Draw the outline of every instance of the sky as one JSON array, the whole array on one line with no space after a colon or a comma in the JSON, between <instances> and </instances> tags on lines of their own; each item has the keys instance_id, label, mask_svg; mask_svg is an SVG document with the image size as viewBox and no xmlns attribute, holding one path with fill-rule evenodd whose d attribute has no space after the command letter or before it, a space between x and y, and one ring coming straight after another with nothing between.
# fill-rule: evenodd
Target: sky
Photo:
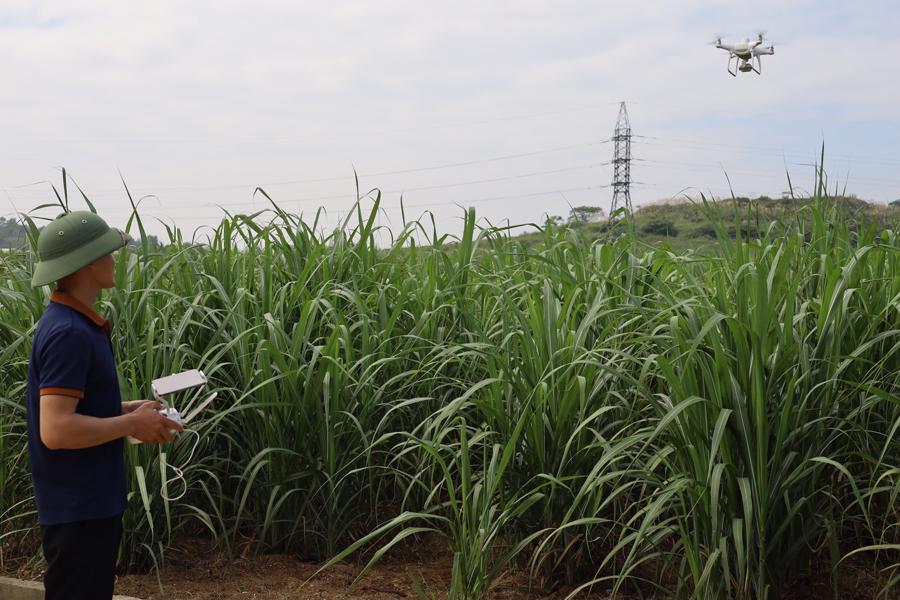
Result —
<instances>
[{"instance_id":1,"label":"sky","mask_svg":"<svg viewBox=\"0 0 900 600\"><path fill-rule=\"evenodd\" d=\"M364 208L372 205L373 189L382 191L378 224L396 231L402 227L401 198L407 219L433 216L440 232L458 233L464 208L474 206L482 224L526 225L584 204L608 209L612 195L612 137L620 102L625 101L632 126L632 200L635 206L686 195L779 195L788 189L786 172L799 192L811 189L815 162L823 145L830 185L882 204L900 198L900 4L892 1L694 1L416 1L246 2L194 0L190 2L2 1L0 7L0 216L30 211L54 199L51 183L61 189L63 167L111 225L124 226L131 210L123 181L137 200L150 232L163 233L162 221L183 228L188 237L216 224L224 213L261 211L269 202L254 190L259 186L283 208L312 222L321 207L320 224L332 228L353 207L359 190ZM763 57L763 76L726 73L727 53L709 45L718 34L730 41L754 36L761 29L775 45L776 55ZM71 209L86 206L70 191ZM35 213L52 218L58 210L43 209Z\"/></svg>"}]
</instances>

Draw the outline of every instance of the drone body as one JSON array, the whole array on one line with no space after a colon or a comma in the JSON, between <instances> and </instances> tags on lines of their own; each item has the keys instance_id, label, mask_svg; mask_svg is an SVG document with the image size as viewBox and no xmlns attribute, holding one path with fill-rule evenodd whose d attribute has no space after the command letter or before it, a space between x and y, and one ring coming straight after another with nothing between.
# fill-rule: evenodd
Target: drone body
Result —
<instances>
[{"instance_id":1,"label":"drone body","mask_svg":"<svg viewBox=\"0 0 900 600\"><path fill-rule=\"evenodd\" d=\"M761 60L761 55L774 55L774 45L763 46L764 34L759 32L755 41L746 38L742 41L732 44L723 43L721 37L717 38L714 43L715 47L729 52L728 63L728 73L735 77L738 71L746 73L753 72L760 74L762 69ZM731 64L734 59L734 68ZM754 58L757 63L754 65Z\"/></svg>"}]
</instances>

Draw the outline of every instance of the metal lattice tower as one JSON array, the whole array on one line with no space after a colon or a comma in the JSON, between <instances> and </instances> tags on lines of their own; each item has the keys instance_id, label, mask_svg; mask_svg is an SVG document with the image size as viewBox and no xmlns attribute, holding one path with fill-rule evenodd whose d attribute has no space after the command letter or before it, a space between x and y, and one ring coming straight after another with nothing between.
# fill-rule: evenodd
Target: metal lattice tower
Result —
<instances>
[{"instance_id":1,"label":"metal lattice tower","mask_svg":"<svg viewBox=\"0 0 900 600\"><path fill-rule=\"evenodd\" d=\"M625 102L621 102L613 138L614 144L614 156L613 160L614 174L612 185L613 189L613 196L609 214L611 219L616 209L624 207L630 216L632 209L630 194L631 131L630 124L626 108Z\"/></svg>"}]
</instances>

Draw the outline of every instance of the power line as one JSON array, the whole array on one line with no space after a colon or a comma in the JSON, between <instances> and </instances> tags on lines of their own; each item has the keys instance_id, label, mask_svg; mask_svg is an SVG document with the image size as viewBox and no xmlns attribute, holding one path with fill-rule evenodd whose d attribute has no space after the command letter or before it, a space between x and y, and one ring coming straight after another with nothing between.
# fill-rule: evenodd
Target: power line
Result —
<instances>
[{"instance_id":1,"label":"power line","mask_svg":"<svg viewBox=\"0 0 900 600\"><path fill-rule=\"evenodd\" d=\"M389 130L378 132L373 132L372 135L377 135L389 133L400 133L441 129L468 126L490 124L510 121L536 118L576 112L582 112L616 105L620 102L610 102L566 109L521 115L506 117L500 117L491 119L471 121L462 123L401 129Z\"/></svg>"},{"instance_id":2,"label":"power line","mask_svg":"<svg viewBox=\"0 0 900 600\"><path fill-rule=\"evenodd\" d=\"M777 157L796 156L807 158L819 158L818 152L782 151L773 148L740 144L728 144L698 140L641 135L634 134L635 142L682 148L694 149L698 146L708 146L722 148L737 152ZM853 162L877 164L879 165L900 164L900 160L891 158L868 155L854 155L842 153L834 153L826 152L826 158L839 157ZM647 142L642 140L655 140L655 142Z\"/></svg>"},{"instance_id":3,"label":"power line","mask_svg":"<svg viewBox=\"0 0 900 600\"><path fill-rule=\"evenodd\" d=\"M620 104L619 101L555 110L460 122L391 129L329 133L329 138L383 135L486 125L497 123L538 118L599 109ZM135 138L114 139L92 138L48 138L33 140L7 140L16 143L81 143L142 144L212 144L235 143L282 143L305 142L309 140L309 135L302 137L287 137L283 138L267 137L204 139L200 138L165 138L157 139Z\"/></svg>"},{"instance_id":4,"label":"power line","mask_svg":"<svg viewBox=\"0 0 900 600\"><path fill-rule=\"evenodd\" d=\"M382 195L451 188L463 186L514 180L531 177L549 175L580 170L584 170L611 165L610 161L591 164L566 167L555 169L518 174L507 176L423 186L390 190L379 190ZM250 208L248 201L238 201L240 202L217 203L208 203L188 205L179 205L171 207L159 207L167 210L197 208L210 208L232 206L240 206ZM325 200L346 199L348 194L339 194L337 195L297 198L277 201L278 204L287 203L316 202ZM104 212L131 212L131 208L125 209L112 208Z\"/></svg>"},{"instance_id":5,"label":"power line","mask_svg":"<svg viewBox=\"0 0 900 600\"><path fill-rule=\"evenodd\" d=\"M526 198L602 189L611 187L611 184L587 186L527 193L469 199L458 201L438 201L425 203L403 204L403 209L438 206L447 206L456 205L461 206L467 204L490 202L504 200ZM209 220L209 217L197 216L188 216L178 218L182 221L195 221L200 220L204 221ZM400 203L395 205L386 205L380 207L383 209L401 209ZM149 212L142 214L142 218L158 216Z\"/></svg>"},{"instance_id":6,"label":"power line","mask_svg":"<svg viewBox=\"0 0 900 600\"><path fill-rule=\"evenodd\" d=\"M714 165L710 163L686 162L669 161L652 159L634 159L640 162L658 164L664 167L669 166L683 168L690 170L710 171L714 170L724 174L744 174L770 178L786 179L786 173L753 169L738 168L734 169L727 168L722 165ZM882 187L891 188L900 186L900 180L862 177L850 177L849 181L868 185L874 187ZM811 167L815 166L798 163L789 163L795 166ZM845 178L832 176L828 179L841 181Z\"/></svg>"},{"instance_id":7,"label":"power line","mask_svg":"<svg viewBox=\"0 0 900 600\"><path fill-rule=\"evenodd\" d=\"M527 193L502 196L486 197L468 200L461 202L447 202L449 201L404 205L404 207L420 207L446 205L459 205L467 203L489 202L493 201L543 196L583 191L597 190L611 187L611 184L585 186L566 189ZM385 207L399 209L401 205L394 205Z\"/></svg>"},{"instance_id":8,"label":"power line","mask_svg":"<svg viewBox=\"0 0 900 600\"><path fill-rule=\"evenodd\" d=\"M377 177L424 172L484 164L560 152L575 149L602 145L610 142L611 138L607 139L542 149L526 152L490 157L486 158L395 170L358 174L358 178L371 177ZM156 193L183 193L203 191L223 191L237 189L253 190L258 187L266 188L287 185L293 185L332 182L354 180L353 176L343 175L318 178L295 180L289 180L252 184L233 184L214 186L197 186L153 187ZM114 190L107 188L104 192L88 194L89 198L107 196L115 196L120 197L125 194L123 189ZM14 187L19 189L47 183L49 182L37 182ZM19 196L23 199L40 199L46 196L31 197Z\"/></svg>"},{"instance_id":9,"label":"power line","mask_svg":"<svg viewBox=\"0 0 900 600\"><path fill-rule=\"evenodd\" d=\"M733 190L727 190L723 188L714 188L695 186L687 186L671 183L634 182L632 182L632 186L639 187L647 187L673 189L678 190L673 194L669 194L669 197L673 197L677 194L691 190L696 190L701 192L708 191L720 195L725 195L730 196Z\"/></svg>"}]
</instances>

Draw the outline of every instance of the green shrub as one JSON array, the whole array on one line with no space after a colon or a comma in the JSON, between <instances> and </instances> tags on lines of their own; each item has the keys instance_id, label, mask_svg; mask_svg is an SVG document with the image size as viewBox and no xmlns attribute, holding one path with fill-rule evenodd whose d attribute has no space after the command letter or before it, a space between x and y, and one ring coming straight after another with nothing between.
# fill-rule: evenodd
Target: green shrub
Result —
<instances>
[{"instance_id":1,"label":"green shrub","mask_svg":"<svg viewBox=\"0 0 900 600\"><path fill-rule=\"evenodd\" d=\"M669 220L653 220L642 225L640 231L645 234L666 236L673 237L677 237L678 231L673 222Z\"/></svg>"}]
</instances>

